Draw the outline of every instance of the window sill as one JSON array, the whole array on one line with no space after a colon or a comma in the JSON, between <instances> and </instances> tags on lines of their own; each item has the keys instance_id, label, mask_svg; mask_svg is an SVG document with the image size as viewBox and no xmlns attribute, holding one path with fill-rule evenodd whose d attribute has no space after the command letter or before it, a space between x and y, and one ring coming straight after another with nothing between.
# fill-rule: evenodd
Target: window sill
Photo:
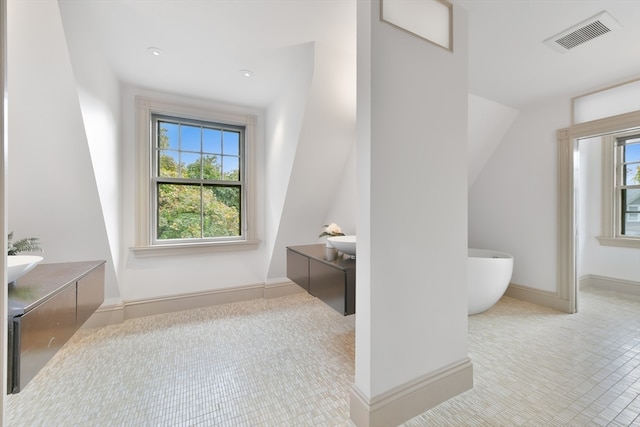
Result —
<instances>
[{"instance_id":1,"label":"window sill","mask_svg":"<svg viewBox=\"0 0 640 427\"><path fill-rule=\"evenodd\" d=\"M245 240L241 241L212 242L202 243L176 244L166 245L140 246L130 247L136 257L142 258L149 257L169 256L180 255L210 253L249 250L253 250L257 248L261 242L260 240Z\"/></svg>"},{"instance_id":2,"label":"window sill","mask_svg":"<svg viewBox=\"0 0 640 427\"><path fill-rule=\"evenodd\" d=\"M625 247L632 248L636 248L640 249L640 238L625 238L603 237L597 237L600 243L600 245L609 246Z\"/></svg>"}]
</instances>

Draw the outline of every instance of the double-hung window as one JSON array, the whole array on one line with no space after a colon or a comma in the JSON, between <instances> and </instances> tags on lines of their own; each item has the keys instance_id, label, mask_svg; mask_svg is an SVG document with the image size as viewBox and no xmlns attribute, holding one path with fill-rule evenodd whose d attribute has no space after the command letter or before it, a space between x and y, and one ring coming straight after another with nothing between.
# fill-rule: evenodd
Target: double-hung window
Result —
<instances>
[{"instance_id":1,"label":"double-hung window","mask_svg":"<svg viewBox=\"0 0 640 427\"><path fill-rule=\"evenodd\" d=\"M634 247L640 248L640 130L637 129L604 136L602 140L602 201L603 205L602 214L602 229L601 236L597 239L604 245Z\"/></svg>"},{"instance_id":2,"label":"double-hung window","mask_svg":"<svg viewBox=\"0 0 640 427\"><path fill-rule=\"evenodd\" d=\"M154 206L153 225L153 243L188 242L194 240L217 240L239 239L242 235L242 220L244 176L243 158L244 154L244 127L153 114L152 118L153 138L153 175L152 198Z\"/></svg>"},{"instance_id":3,"label":"double-hung window","mask_svg":"<svg viewBox=\"0 0 640 427\"><path fill-rule=\"evenodd\" d=\"M133 249L138 257L179 252L255 248L259 242L255 240L254 197L252 185L252 150L255 131L255 115L215 113L205 110L156 102L143 98L137 98L138 166L136 244Z\"/></svg>"},{"instance_id":4,"label":"double-hung window","mask_svg":"<svg viewBox=\"0 0 640 427\"><path fill-rule=\"evenodd\" d=\"M620 236L640 238L640 134L616 138L616 186L615 191L618 209L617 215L618 219L618 232Z\"/></svg>"}]
</instances>

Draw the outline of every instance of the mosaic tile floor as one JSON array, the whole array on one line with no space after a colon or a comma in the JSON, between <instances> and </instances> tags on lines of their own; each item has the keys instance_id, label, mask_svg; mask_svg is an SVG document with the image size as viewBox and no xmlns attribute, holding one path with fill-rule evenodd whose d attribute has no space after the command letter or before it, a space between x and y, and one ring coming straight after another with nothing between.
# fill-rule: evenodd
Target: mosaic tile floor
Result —
<instances>
[{"instance_id":1,"label":"mosaic tile floor","mask_svg":"<svg viewBox=\"0 0 640 427\"><path fill-rule=\"evenodd\" d=\"M287 297L230 304L189 311L129 320L120 325L79 331L20 394L7 396L6 426L354 426L349 420L348 392L353 381L354 336L354 316L344 318L311 296L302 293ZM403 426L640 426L640 297L597 290L582 291L580 314L568 315L506 297L489 311L469 318L469 343L475 378L474 389L406 422Z\"/></svg>"}]
</instances>

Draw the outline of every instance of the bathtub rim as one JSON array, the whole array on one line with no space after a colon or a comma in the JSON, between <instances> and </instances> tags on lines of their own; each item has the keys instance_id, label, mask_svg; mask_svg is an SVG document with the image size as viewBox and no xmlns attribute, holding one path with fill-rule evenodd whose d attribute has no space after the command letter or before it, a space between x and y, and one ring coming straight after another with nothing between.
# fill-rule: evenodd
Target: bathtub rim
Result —
<instances>
[{"instance_id":1,"label":"bathtub rim","mask_svg":"<svg viewBox=\"0 0 640 427\"><path fill-rule=\"evenodd\" d=\"M513 259L513 255L508 253L490 249L472 248L468 248L468 258L487 259Z\"/></svg>"}]
</instances>

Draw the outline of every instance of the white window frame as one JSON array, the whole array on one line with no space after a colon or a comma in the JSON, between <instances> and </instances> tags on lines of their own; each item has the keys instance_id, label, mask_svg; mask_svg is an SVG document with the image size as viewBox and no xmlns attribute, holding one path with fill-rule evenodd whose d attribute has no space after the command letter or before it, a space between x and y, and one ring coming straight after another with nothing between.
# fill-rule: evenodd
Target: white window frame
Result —
<instances>
[{"instance_id":1,"label":"white window frame","mask_svg":"<svg viewBox=\"0 0 640 427\"><path fill-rule=\"evenodd\" d=\"M639 134L640 130L634 128L634 130L605 135L602 138L602 202L601 225L601 234L598 238L600 245L624 247L640 248L640 236L621 235L621 187L622 189L621 165L620 160L622 149L617 142L619 138L623 138Z\"/></svg>"},{"instance_id":2,"label":"white window frame","mask_svg":"<svg viewBox=\"0 0 640 427\"><path fill-rule=\"evenodd\" d=\"M254 152L256 129L256 116L208 110L155 100L143 97L136 97L137 182L136 191L136 245L131 248L136 257L163 256L181 254L255 249L260 242L256 238L255 198L254 171ZM200 241L172 243L158 243L154 241L153 196L152 146L153 142L151 121L154 114L178 117L195 120L241 126L245 127L244 155L245 181L242 207L242 237L238 239L211 241Z\"/></svg>"}]
</instances>

